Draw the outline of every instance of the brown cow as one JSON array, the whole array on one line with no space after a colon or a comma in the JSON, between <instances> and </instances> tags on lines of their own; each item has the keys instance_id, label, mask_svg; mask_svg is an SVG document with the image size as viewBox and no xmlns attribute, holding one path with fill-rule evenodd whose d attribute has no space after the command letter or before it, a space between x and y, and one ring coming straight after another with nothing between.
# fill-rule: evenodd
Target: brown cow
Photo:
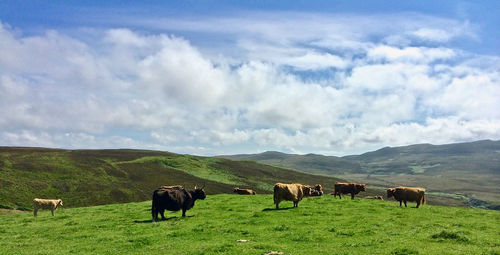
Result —
<instances>
[{"instance_id":1,"label":"brown cow","mask_svg":"<svg viewBox=\"0 0 500 255\"><path fill-rule=\"evenodd\" d=\"M397 187L393 188L388 188L387 191L387 196L388 198L393 197L398 201L400 202L400 207L402 206L402 202L404 202L406 208L407 206L407 201L413 202L417 202L416 208L417 208L421 205L425 204L425 189L420 187Z\"/></svg>"},{"instance_id":2,"label":"brown cow","mask_svg":"<svg viewBox=\"0 0 500 255\"><path fill-rule=\"evenodd\" d=\"M341 200L341 194L346 194L350 193L351 195L351 200L355 198L353 197L361 191L366 191L366 186L365 184L351 183L346 183L336 182L334 186L334 196L335 198L337 194Z\"/></svg>"},{"instance_id":3,"label":"brown cow","mask_svg":"<svg viewBox=\"0 0 500 255\"><path fill-rule=\"evenodd\" d=\"M311 188L305 185L294 183L296 184L290 184L276 183L274 186L274 202L276 205L276 209L279 209L279 203L284 200L289 201L293 201L293 207L298 207L298 204L303 198L311 195Z\"/></svg>"},{"instance_id":4,"label":"brown cow","mask_svg":"<svg viewBox=\"0 0 500 255\"><path fill-rule=\"evenodd\" d=\"M321 184L317 184L313 187L311 187L311 196L322 196L323 194L323 188Z\"/></svg>"},{"instance_id":5,"label":"brown cow","mask_svg":"<svg viewBox=\"0 0 500 255\"><path fill-rule=\"evenodd\" d=\"M250 189L242 189L238 187L235 187L233 190L233 192L238 194L245 195L256 195L256 192Z\"/></svg>"}]
</instances>

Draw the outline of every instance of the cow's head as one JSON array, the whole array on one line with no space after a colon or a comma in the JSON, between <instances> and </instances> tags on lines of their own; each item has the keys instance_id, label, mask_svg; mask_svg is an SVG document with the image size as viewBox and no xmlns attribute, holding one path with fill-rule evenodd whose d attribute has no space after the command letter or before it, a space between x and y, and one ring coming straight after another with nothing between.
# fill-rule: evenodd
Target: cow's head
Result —
<instances>
[{"instance_id":1,"label":"cow's head","mask_svg":"<svg viewBox=\"0 0 500 255\"><path fill-rule=\"evenodd\" d=\"M239 187L235 187L233 190L234 193L237 193L239 189Z\"/></svg>"},{"instance_id":2,"label":"cow's head","mask_svg":"<svg viewBox=\"0 0 500 255\"><path fill-rule=\"evenodd\" d=\"M317 191L322 193L323 189L321 184L316 184L314 188L316 191L317 189Z\"/></svg>"},{"instance_id":3,"label":"cow's head","mask_svg":"<svg viewBox=\"0 0 500 255\"><path fill-rule=\"evenodd\" d=\"M393 196L394 194L395 189L393 188L388 188L387 191L387 197L389 198Z\"/></svg>"},{"instance_id":4,"label":"cow's head","mask_svg":"<svg viewBox=\"0 0 500 255\"><path fill-rule=\"evenodd\" d=\"M63 203L61 199L58 199L58 203L57 206L63 206Z\"/></svg>"},{"instance_id":5,"label":"cow's head","mask_svg":"<svg viewBox=\"0 0 500 255\"><path fill-rule=\"evenodd\" d=\"M366 185L364 184L358 184L356 185L358 190L361 191L366 191Z\"/></svg>"},{"instance_id":6,"label":"cow's head","mask_svg":"<svg viewBox=\"0 0 500 255\"><path fill-rule=\"evenodd\" d=\"M311 187L310 187L306 185L302 185L302 191L305 197L306 196L310 196L312 195L312 191Z\"/></svg>"},{"instance_id":7,"label":"cow's head","mask_svg":"<svg viewBox=\"0 0 500 255\"><path fill-rule=\"evenodd\" d=\"M202 186L204 187L199 188L198 189L196 185L195 187L193 197L197 199L199 199L203 200L207 197L206 196L204 189L205 185Z\"/></svg>"}]
</instances>

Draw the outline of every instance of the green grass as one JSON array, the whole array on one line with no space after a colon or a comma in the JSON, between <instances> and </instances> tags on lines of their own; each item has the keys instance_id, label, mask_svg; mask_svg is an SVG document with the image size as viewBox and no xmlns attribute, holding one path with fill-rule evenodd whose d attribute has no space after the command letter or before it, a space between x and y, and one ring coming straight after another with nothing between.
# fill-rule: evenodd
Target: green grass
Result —
<instances>
[{"instance_id":1,"label":"green grass","mask_svg":"<svg viewBox=\"0 0 500 255\"><path fill-rule=\"evenodd\" d=\"M426 205L416 210L413 203L407 208L400 208L398 203L391 201L377 201L365 199L345 200L335 199L331 196L316 197L304 199L297 208L292 208L292 202L282 202L279 210L275 210L271 195L244 196L224 194L208 196L204 201L197 201L195 207L187 212L187 218L180 217L180 212L166 212L167 221L151 223L150 201L58 210L55 217L50 216L50 211L41 211L36 219L30 212L0 215L0 254L223 254L263 254L270 250L281 251L285 254L500 254L500 216L497 211L433 206ZM248 242L236 242L245 238Z\"/></svg>"}]
</instances>

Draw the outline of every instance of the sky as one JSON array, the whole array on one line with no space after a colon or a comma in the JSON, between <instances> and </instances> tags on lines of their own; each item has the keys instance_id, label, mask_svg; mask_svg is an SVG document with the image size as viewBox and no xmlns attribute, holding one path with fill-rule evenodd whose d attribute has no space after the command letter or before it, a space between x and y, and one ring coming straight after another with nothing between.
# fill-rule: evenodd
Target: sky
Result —
<instances>
[{"instance_id":1,"label":"sky","mask_svg":"<svg viewBox=\"0 0 500 255\"><path fill-rule=\"evenodd\" d=\"M500 140L500 14L500 1L159 1L8 1L0 1L0 146L29 146L74 149L103 149L124 148L158 150L206 156L264 152L269 150L300 154L311 153L338 156L359 154L388 146L399 146L422 143L443 144L487 139Z\"/></svg>"}]
</instances>

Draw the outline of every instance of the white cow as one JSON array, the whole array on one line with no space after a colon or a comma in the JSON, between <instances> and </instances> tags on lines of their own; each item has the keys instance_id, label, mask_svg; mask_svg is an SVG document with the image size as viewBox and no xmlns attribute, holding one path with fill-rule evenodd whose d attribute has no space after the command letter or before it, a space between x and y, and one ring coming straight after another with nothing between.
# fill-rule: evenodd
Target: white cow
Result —
<instances>
[{"instance_id":1,"label":"white cow","mask_svg":"<svg viewBox=\"0 0 500 255\"><path fill-rule=\"evenodd\" d=\"M42 199L36 198L33 200L34 212L34 217L37 217L37 213L39 209L50 209L52 213L52 216L54 216L54 213L56 209L60 206L63 206L63 203L61 199L55 199L57 200L51 199Z\"/></svg>"}]
</instances>

